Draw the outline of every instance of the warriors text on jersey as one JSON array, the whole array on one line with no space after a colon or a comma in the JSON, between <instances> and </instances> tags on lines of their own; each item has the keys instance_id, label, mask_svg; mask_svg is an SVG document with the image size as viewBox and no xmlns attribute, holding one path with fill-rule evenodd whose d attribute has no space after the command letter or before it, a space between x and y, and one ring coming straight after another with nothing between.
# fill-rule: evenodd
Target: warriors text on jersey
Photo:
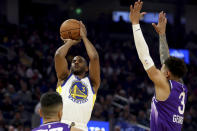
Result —
<instances>
[{"instance_id":1,"label":"warriors text on jersey","mask_svg":"<svg viewBox=\"0 0 197 131\"><path fill-rule=\"evenodd\" d=\"M157 101L155 97L155 95L152 100L151 115L151 124L150 122L151 131L181 131L182 126L184 117L184 113L187 95L187 87L182 84L178 82L170 80L169 82L170 82L171 91L169 97L164 101Z\"/></svg>"},{"instance_id":2,"label":"warriors text on jersey","mask_svg":"<svg viewBox=\"0 0 197 131\"><path fill-rule=\"evenodd\" d=\"M62 122L70 125L73 121L75 123L75 127L83 130L87 130L87 124L90 119L92 111L96 97L96 94L95 94L89 78L90 77L87 77L80 79L78 77L71 73L68 77L67 80L65 80L63 84L59 86L58 87L56 90L62 97L63 101L63 113L61 121Z\"/></svg>"},{"instance_id":3,"label":"warriors text on jersey","mask_svg":"<svg viewBox=\"0 0 197 131\"><path fill-rule=\"evenodd\" d=\"M52 122L48 123L41 125L37 128L35 128L31 131L70 131L70 128L67 124L58 122Z\"/></svg>"}]
</instances>

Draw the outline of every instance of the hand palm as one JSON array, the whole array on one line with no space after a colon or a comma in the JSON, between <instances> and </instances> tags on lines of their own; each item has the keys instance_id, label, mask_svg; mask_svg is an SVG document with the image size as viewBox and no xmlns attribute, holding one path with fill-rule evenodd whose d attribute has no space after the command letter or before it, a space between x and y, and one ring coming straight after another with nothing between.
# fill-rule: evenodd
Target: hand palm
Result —
<instances>
[{"instance_id":1,"label":"hand palm","mask_svg":"<svg viewBox=\"0 0 197 131\"><path fill-rule=\"evenodd\" d=\"M147 13L145 12L140 13L140 12L142 8L143 2L142 2L139 0L136 2L135 3L133 7L131 4L130 9L130 13L129 18L130 16L130 22L131 20L132 24L138 24L141 17L142 16Z\"/></svg>"}]
</instances>

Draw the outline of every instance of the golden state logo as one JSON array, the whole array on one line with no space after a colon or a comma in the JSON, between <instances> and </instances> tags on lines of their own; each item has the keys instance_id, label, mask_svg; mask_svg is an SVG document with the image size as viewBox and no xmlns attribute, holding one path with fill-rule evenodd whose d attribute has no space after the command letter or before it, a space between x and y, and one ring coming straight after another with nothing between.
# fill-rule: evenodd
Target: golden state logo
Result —
<instances>
[{"instance_id":1,"label":"golden state logo","mask_svg":"<svg viewBox=\"0 0 197 131\"><path fill-rule=\"evenodd\" d=\"M88 101L87 97L88 95L88 88L80 81L74 81L69 91L70 95L69 94L69 99L70 99L74 102L79 104L84 103Z\"/></svg>"}]
</instances>

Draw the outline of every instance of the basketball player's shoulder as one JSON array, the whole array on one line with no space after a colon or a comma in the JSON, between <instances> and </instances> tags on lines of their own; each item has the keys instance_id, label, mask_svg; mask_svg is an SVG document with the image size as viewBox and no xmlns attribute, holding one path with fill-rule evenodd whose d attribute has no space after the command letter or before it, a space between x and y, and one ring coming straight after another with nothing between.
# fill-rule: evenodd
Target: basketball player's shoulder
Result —
<instances>
[{"instance_id":1,"label":"basketball player's shoulder","mask_svg":"<svg viewBox=\"0 0 197 131\"><path fill-rule=\"evenodd\" d=\"M58 79L57 86L57 87L64 84L65 83L70 79L73 74L72 73L68 73L70 74L63 79Z\"/></svg>"}]
</instances>

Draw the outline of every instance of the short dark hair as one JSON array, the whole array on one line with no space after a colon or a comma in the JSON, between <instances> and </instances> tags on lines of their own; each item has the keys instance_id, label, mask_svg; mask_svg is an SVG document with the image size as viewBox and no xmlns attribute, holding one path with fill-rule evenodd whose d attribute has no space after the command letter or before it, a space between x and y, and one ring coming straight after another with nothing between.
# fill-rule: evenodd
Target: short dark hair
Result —
<instances>
[{"instance_id":1,"label":"short dark hair","mask_svg":"<svg viewBox=\"0 0 197 131\"><path fill-rule=\"evenodd\" d=\"M176 77L181 78L187 73L187 67L184 61L184 60L171 56L167 58L164 63L165 65L169 70L172 74L173 75Z\"/></svg>"},{"instance_id":2,"label":"short dark hair","mask_svg":"<svg viewBox=\"0 0 197 131\"><path fill-rule=\"evenodd\" d=\"M58 93L54 92L49 92L47 93L46 93L42 95L40 100L41 104L41 110L44 117L48 117L47 116L49 117L53 115L57 114L57 112L58 112L60 108L57 108L63 105L62 98Z\"/></svg>"}]
</instances>

